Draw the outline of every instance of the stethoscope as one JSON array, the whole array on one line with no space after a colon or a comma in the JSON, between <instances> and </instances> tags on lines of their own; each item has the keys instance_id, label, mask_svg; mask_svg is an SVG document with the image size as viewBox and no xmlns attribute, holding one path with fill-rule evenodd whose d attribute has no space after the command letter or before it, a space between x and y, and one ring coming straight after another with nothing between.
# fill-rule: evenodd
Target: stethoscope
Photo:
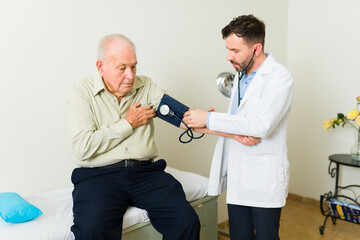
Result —
<instances>
[{"instance_id":1,"label":"stethoscope","mask_svg":"<svg viewBox=\"0 0 360 240\"><path fill-rule=\"evenodd\" d=\"M174 117L180 120L187 128L179 137L179 141L182 143L188 143L192 141L194 139L199 139L203 137L205 135L203 134L198 137L195 137L192 130L187 125L183 120L176 115L174 111L172 111L168 105L164 104L162 105L161 105L159 109L161 114L165 116L170 115L168 116ZM182 138L186 132L186 134L187 134L190 139L187 141L183 141Z\"/></svg>"},{"instance_id":2,"label":"stethoscope","mask_svg":"<svg viewBox=\"0 0 360 240\"><path fill-rule=\"evenodd\" d=\"M240 82L243 76L249 67L253 60L256 50L256 48L253 53L252 57L248 64L243 70L244 71L239 72L238 83L238 107L240 104L240 99L241 101L240 92Z\"/></svg>"}]
</instances>

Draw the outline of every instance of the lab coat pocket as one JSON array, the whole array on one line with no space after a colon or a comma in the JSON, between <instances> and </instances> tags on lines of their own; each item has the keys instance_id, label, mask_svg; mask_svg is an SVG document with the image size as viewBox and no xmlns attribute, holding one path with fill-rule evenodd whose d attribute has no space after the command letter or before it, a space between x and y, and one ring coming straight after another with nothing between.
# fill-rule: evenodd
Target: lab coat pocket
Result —
<instances>
[{"instance_id":1,"label":"lab coat pocket","mask_svg":"<svg viewBox=\"0 0 360 240\"><path fill-rule=\"evenodd\" d=\"M276 157L272 155L262 155L260 156L250 156L244 157L241 166L241 183L243 187L250 190L257 191L268 192L274 190L276 187L277 178L276 173Z\"/></svg>"}]
</instances>

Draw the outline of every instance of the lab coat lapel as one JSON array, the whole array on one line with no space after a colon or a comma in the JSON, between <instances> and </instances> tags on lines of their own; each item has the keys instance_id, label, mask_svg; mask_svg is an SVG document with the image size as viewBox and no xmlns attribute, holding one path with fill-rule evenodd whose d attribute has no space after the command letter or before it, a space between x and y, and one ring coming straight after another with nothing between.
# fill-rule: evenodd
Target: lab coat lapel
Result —
<instances>
[{"instance_id":1,"label":"lab coat lapel","mask_svg":"<svg viewBox=\"0 0 360 240\"><path fill-rule=\"evenodd\" d=\"M254 91L262 85L264 80L261 73L259 72L257 72L252 80L250 85L248 87L243 98L240 103L240 105L238 109L239 110L249 98L254 92Z\"/></svg>"},{"instance_id":2,"label":"lab coat lapel","mask_svg":"<svg viewBox=\"0 0 360 240\"><path fill-rule=\"evenodd\" d=\"M237 101L237 94L235 97L235 94L237 93L238 85L238 81L239 83L238 79L239 75L238 71L235 75L233 82L233 85L231 95L230 103L228 109L228 113L232 114L231 113L231 110L234 103L233 102L233 101Z\"/></svg>"},{"instance_id":3,"label":"lab coat lapel","mask_svg":"<svg viewBox=\"0 0 360 240\"><path fill-rule=\"evenodd\" d=\"M264 80L263 76L272 72L274 67L274 60L271 54L269 54L263 65L256 73L251 83L248 87L242 100L241 101L240 105L238 108L238 110L242 107L249 98L259 87L263 86L265 80Z\"/></svg>"}]
</instances>

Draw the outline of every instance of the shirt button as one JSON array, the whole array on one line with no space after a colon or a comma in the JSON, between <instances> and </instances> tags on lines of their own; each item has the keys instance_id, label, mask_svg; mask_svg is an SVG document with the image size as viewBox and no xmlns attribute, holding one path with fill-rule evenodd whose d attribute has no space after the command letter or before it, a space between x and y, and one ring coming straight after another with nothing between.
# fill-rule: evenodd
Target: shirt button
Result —
<instances>
[{"instance_id":1,"label":"shirt button","mask_svg":"<svg viewBox=\"0 0 360 240\"><path fill-rule=\"evenodd\" d=\"M128 151L128 148L126 146L125 151Z\"/></svg>"},{"instance_id":2,"label":"shirt button","mask_svg":"<svg viewBox=\"0 0 360 240\"><path fill-rule=\"evenodd\" d=\"M114 103L116 103L116 100L114 100Z\"/></svg>"}]
</instances>

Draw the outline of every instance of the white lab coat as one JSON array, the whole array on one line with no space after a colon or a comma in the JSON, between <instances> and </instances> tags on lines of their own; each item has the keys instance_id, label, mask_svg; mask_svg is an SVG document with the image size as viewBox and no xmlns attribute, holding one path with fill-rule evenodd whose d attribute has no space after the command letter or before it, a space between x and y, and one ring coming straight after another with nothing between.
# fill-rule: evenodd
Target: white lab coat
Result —
<instances>
[{"instance_id":1,"label":"white lab coat","mask_svg":"<svg viewBox=\"0 0 360 240\"><path fill-rule=\"evenodd\" d=\"M232 139L219 138L214 153L211 167L208 194L213 195L218 195L227 188L227 203L230 204L270 208L281 207L285 205L288 190L289 174L289 163L287 158L286 129L290 107L293 97L293 78L287 69L278 63L270 54L261 67L257 71L242 100L236 114L230 115L232 101L237 100L234 96L238 81L234 81L228 113L212 113L209 119L209 126L211 130L234 134L261 137L261 142L254 146L245 146ZM228 141L228 148L224 150L224 141Z\"/></svg>"}]
</instances>

